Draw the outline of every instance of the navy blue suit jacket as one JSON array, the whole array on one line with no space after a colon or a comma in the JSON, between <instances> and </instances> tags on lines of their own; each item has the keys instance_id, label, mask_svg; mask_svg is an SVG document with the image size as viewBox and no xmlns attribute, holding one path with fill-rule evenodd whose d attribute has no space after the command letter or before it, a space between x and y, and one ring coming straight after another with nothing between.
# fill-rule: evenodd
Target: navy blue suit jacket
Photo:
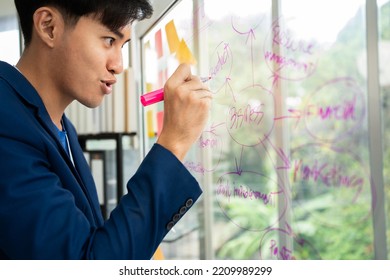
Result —
<instances>
[{"instance_id":1,"label":"navy blue suit jacket","mask_svg":"<svg viewBox=\"0 0 390 280\"><path fill-rule=\"evenodd\" d=\"M142 163L136 173L127 183L127 193L122 199L107 221L103 221L94 182L90 170L79 145L75 129L67 118L63 117L64 125L68 133L71 149L75 164L74 166L60 143L56 129L39 95L29 82L17 69L6 63L0 61L0 259L150 259L159 244L170 229L193 204L201 193L198 183L177 158L170 152L159 145L155 144Z\"/></svg>"}]
</instances>

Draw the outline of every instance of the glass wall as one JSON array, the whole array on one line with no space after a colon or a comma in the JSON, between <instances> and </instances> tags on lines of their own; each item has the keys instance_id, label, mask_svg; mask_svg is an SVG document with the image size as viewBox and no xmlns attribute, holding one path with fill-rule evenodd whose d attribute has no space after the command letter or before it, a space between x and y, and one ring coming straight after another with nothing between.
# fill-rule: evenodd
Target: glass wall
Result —
<instances>
[{"instance_id":1,"label":"glass wall","mask_svg":"<svg viewBox=\"0 0 390 280\"><path fill-rule=\"evenodd\" d=\"M279 253L268 249L268 257L280 259L290 258L307 259L374 259L373 242L374 238L371 207L372 195L375 189L370 180L370 166L368 141L367 68L362 61L367 61L365 1L330 1L324 2L299 0L295 1L281 1L285 29L280 34L281 49L288 55L294 55L311 67L309 71L296 72L293 67L286 68L281 81L283 97L286 101L287 110L301 117L288 122L289 131L288 142L290 167L288 173L291 204L290 231L285 233L287 237L292 237L292 242L283 247L279 247ZM297 51L289 47L288 40L294 40ZM286 258L283 254L283 249L290 254ZM272 241L266 247L272 248Z\"/></svg>"},{"instance_id":2,"label":"glass wall","mask_svg":"<svg viewBox=\"0 0 390 280\"><path fill-rule=\"evenodd\" d=\"M180 1L164 1L168 9L162 9L160 15L148 22L136 26L134 35L140 39L139 50L142 55L142 93L160 88L179 63L184 62L191 64L195 74L213 77L208 83L214 97L210 120L202 135L183 163L203 186L204 196L168 236L162 247L167 258L234 259L368 259L381 258L379 251L387 246L386 238L382 234L383 225L389 224L389 150L384 139L384 175L387 208L380 207L382 185L378 187L371 156L374 138L370 129L372 93L369 89L367 62L372 57L368 53L367 34L374 32L367 29L368 18L372 18L364 0L343 1L277 0L243 0L239 2L218 0L184 0ZM142 108L145 154L157 138L162 125L164 107L160 104ZM378 1L380 61L388 61L389 1ZM383 108L385 140L389 137L388 131L386 97L389 93L385 64L380 69L380 83ZM373 67L380 67L377 60Z\"/></svg>"},{"instance_id":3,"label":"glass wall","mask_svg":"<svg viewBox=\"0 0 390 280\"><path fill-rule=\"evenodd\" d=\"M181 1L168 15L143 38L142 42L143 62L144 68L143 75L144 91L149 92L163 87L165 82L178 66L180 62L188 61L194 58L193 52L194 46L193 8L192 1ZM193 215L186 215L183 219L166 237L161 247L164 254L165 258L172 259L178 258L189 259L199 258L200 252L199 239L200 241L200 223L198 217L195 213L202 211L197 203L193 208L194 210ZM158 103L143 109L144 127L144 139L145 150L148 151L157 139L162 128L163 118L163 103ZM180 52L172 51L176 48L180 48ZM192 70L196 71L195 66Z\"/></svg>"}]
</instances>

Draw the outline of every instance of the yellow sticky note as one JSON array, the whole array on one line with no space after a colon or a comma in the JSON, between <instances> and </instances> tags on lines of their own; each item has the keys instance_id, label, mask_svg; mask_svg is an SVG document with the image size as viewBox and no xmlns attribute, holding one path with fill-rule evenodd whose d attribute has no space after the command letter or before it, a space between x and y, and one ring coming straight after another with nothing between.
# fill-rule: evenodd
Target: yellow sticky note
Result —
<instances>
[{"instance_id":1,"label":"yellow sticky note","mask_svg":"<svg viewBox=\"0 0 390 280\"><path fill-rule=\"evenodd\" d=\"M155 137L154 123L153 118L154 118L154 114L153 110L148 110L147 113L146 117L147 119L147 133L149 138L151 138Z\"/></svg>"},{"instance_id":2,"label":"yellow sticky note","mask_svg":"<svg viewBox=\"0 0 390 280\"><path fill-rule=\"evenodd\" d=\"M150 49L151 48L150 45L150 41L147 41L144 45L144 49Z\"/></svg>"},{"instance_id":3,"label":"yellow sticky note","mask_svg":"<svg viewBox=\"0 0 390 280\"><path fill-rule=\"evenodd\" d=\"M170 22L166 24L165 29L168 43L170 51L171 54L177 51L180 45L180 40L173 20L170 21Z\"/></svg>"},{"instance_id":4,"label":"yellow sticky note","mask_svg":"<svg viewBox=\"0 0 390 280\"><path fill-rule=\"evenodd\" d=\"M195 65L196 64L196 60L192 54L185 41L183 40L181 40L179 48L177 52L176 56L180 64L181 63L187 63Z\"/></svg>"},{"instance_id":5,"label":"yellow sticky note","mask_svg":"<svg viewBox=\"0 0 390 280\"><path fill-rule=\"evenodd\" d=\"M153 91L154 86L153 85L152 83L146 83L146 92L150 92Z\"/></svg>"}]
</instances>

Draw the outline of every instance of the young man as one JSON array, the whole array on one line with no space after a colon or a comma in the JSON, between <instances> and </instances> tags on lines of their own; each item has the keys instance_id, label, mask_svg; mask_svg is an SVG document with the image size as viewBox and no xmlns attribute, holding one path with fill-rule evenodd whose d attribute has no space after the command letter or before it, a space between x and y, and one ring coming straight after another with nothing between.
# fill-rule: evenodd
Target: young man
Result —
<instances>
[{"instance_id":1,"label":"young man","mask_svg":"<svg viewBox=\"0 0 390 280\"><path fill-rule=\"evenodd\" d=\"M147 0L34 0L15 0L25 41L25 51L15 67L0 61L0 259L150 259L164 236L193 204L201 193L198 183L188 172L181 162L189 149L200 135L206 122L212 95L198 77L192 75L188 65L180 65L165 85L165 112L164 127L160 137L127 185L128 191L105 223L102 218L93 179L78 142L76 131L64 114L66 107L75 100L91 108L98 106L106 95L111 93L117 75L123 71L121 52L123 45L130 40L131 23L135 20L141 20L151 15L152 8Z\"/></svg>"}]
</instances>

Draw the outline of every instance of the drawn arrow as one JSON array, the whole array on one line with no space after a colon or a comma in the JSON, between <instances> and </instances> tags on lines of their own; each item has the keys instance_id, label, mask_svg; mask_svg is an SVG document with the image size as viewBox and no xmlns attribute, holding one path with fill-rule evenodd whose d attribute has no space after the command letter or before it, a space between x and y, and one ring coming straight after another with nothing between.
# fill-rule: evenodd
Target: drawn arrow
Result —
<instances>
[{"instance_id":1,"label":"drawn arrow","mask_svg":"<svg viewBox=\"0 0 390 280\"><path fill-rule=\"evenodd\" d=\"M236 172L239 175L241 175L243 171L242 168L242 162L244 147L243 145L241 149L241 153L240 158L238 163L237 158L235 158Z\"/></svg>"},{"instance_id":2,"label":"drawn arrow","mask_svg":"<svg viewBox=\"0 0 390 280\"><path fill-rule=\"evenodd\" d=\"M290 115L277 117L274 118L275 121L286 119L297 119L295 127L297 126L300 121L300 120L302 116L302 112L301 110L293 109L288 109L288 112L291 113Z\"/></svg>"},{"instance_id":3,"label":"drawn arrow","mask_svg":"<svg viewBox=\"0 0 390 280\"><path fill-rule=\"evenodd\" d=\"M213 124L211 125L210 130L209 130L205 132L209 132L215 135L218 135L215 131L217 128L218 127L225 124L226 123L220 123L215 125Z\"/></svg>"},{"instance_id":4,"label":"drawn arrow","mask_svg":"<svg viewBox=\"0 0 390 280\"><path fill-rule=\"evenodd\" d=\"M269 138L267 135L265 138L265 140L267 140L269 144L273 149L281 160L283 165L279 166L274 165L276 169L289 169L291 168L291 164L289 159L287 155L285 153L282 148L279 148L275 146ZM266 147L263 142L263 146L268 153L267 147Z\"/></svg>"},{"instance_id":5,"label":"drawn arrow","mask_svg":"<svg viewBox=\"0 0 390 280\"><path fill-rule=\"evenodd\" d=\"M263 18L254 28L250 28L250 30L245 32L241 31L240 31L234 26L233 17L232 18L231 23L233 30L237 33L241 35L247 35L246 42L247 45L249 40L250 42L250 48L251 58L250 58L252 66L252 74L253 86L255 83L254 64L254 60L253 49L254 40L256 39L254 31L260 25L263 20Z\"/></svg>"}]
</instances>

